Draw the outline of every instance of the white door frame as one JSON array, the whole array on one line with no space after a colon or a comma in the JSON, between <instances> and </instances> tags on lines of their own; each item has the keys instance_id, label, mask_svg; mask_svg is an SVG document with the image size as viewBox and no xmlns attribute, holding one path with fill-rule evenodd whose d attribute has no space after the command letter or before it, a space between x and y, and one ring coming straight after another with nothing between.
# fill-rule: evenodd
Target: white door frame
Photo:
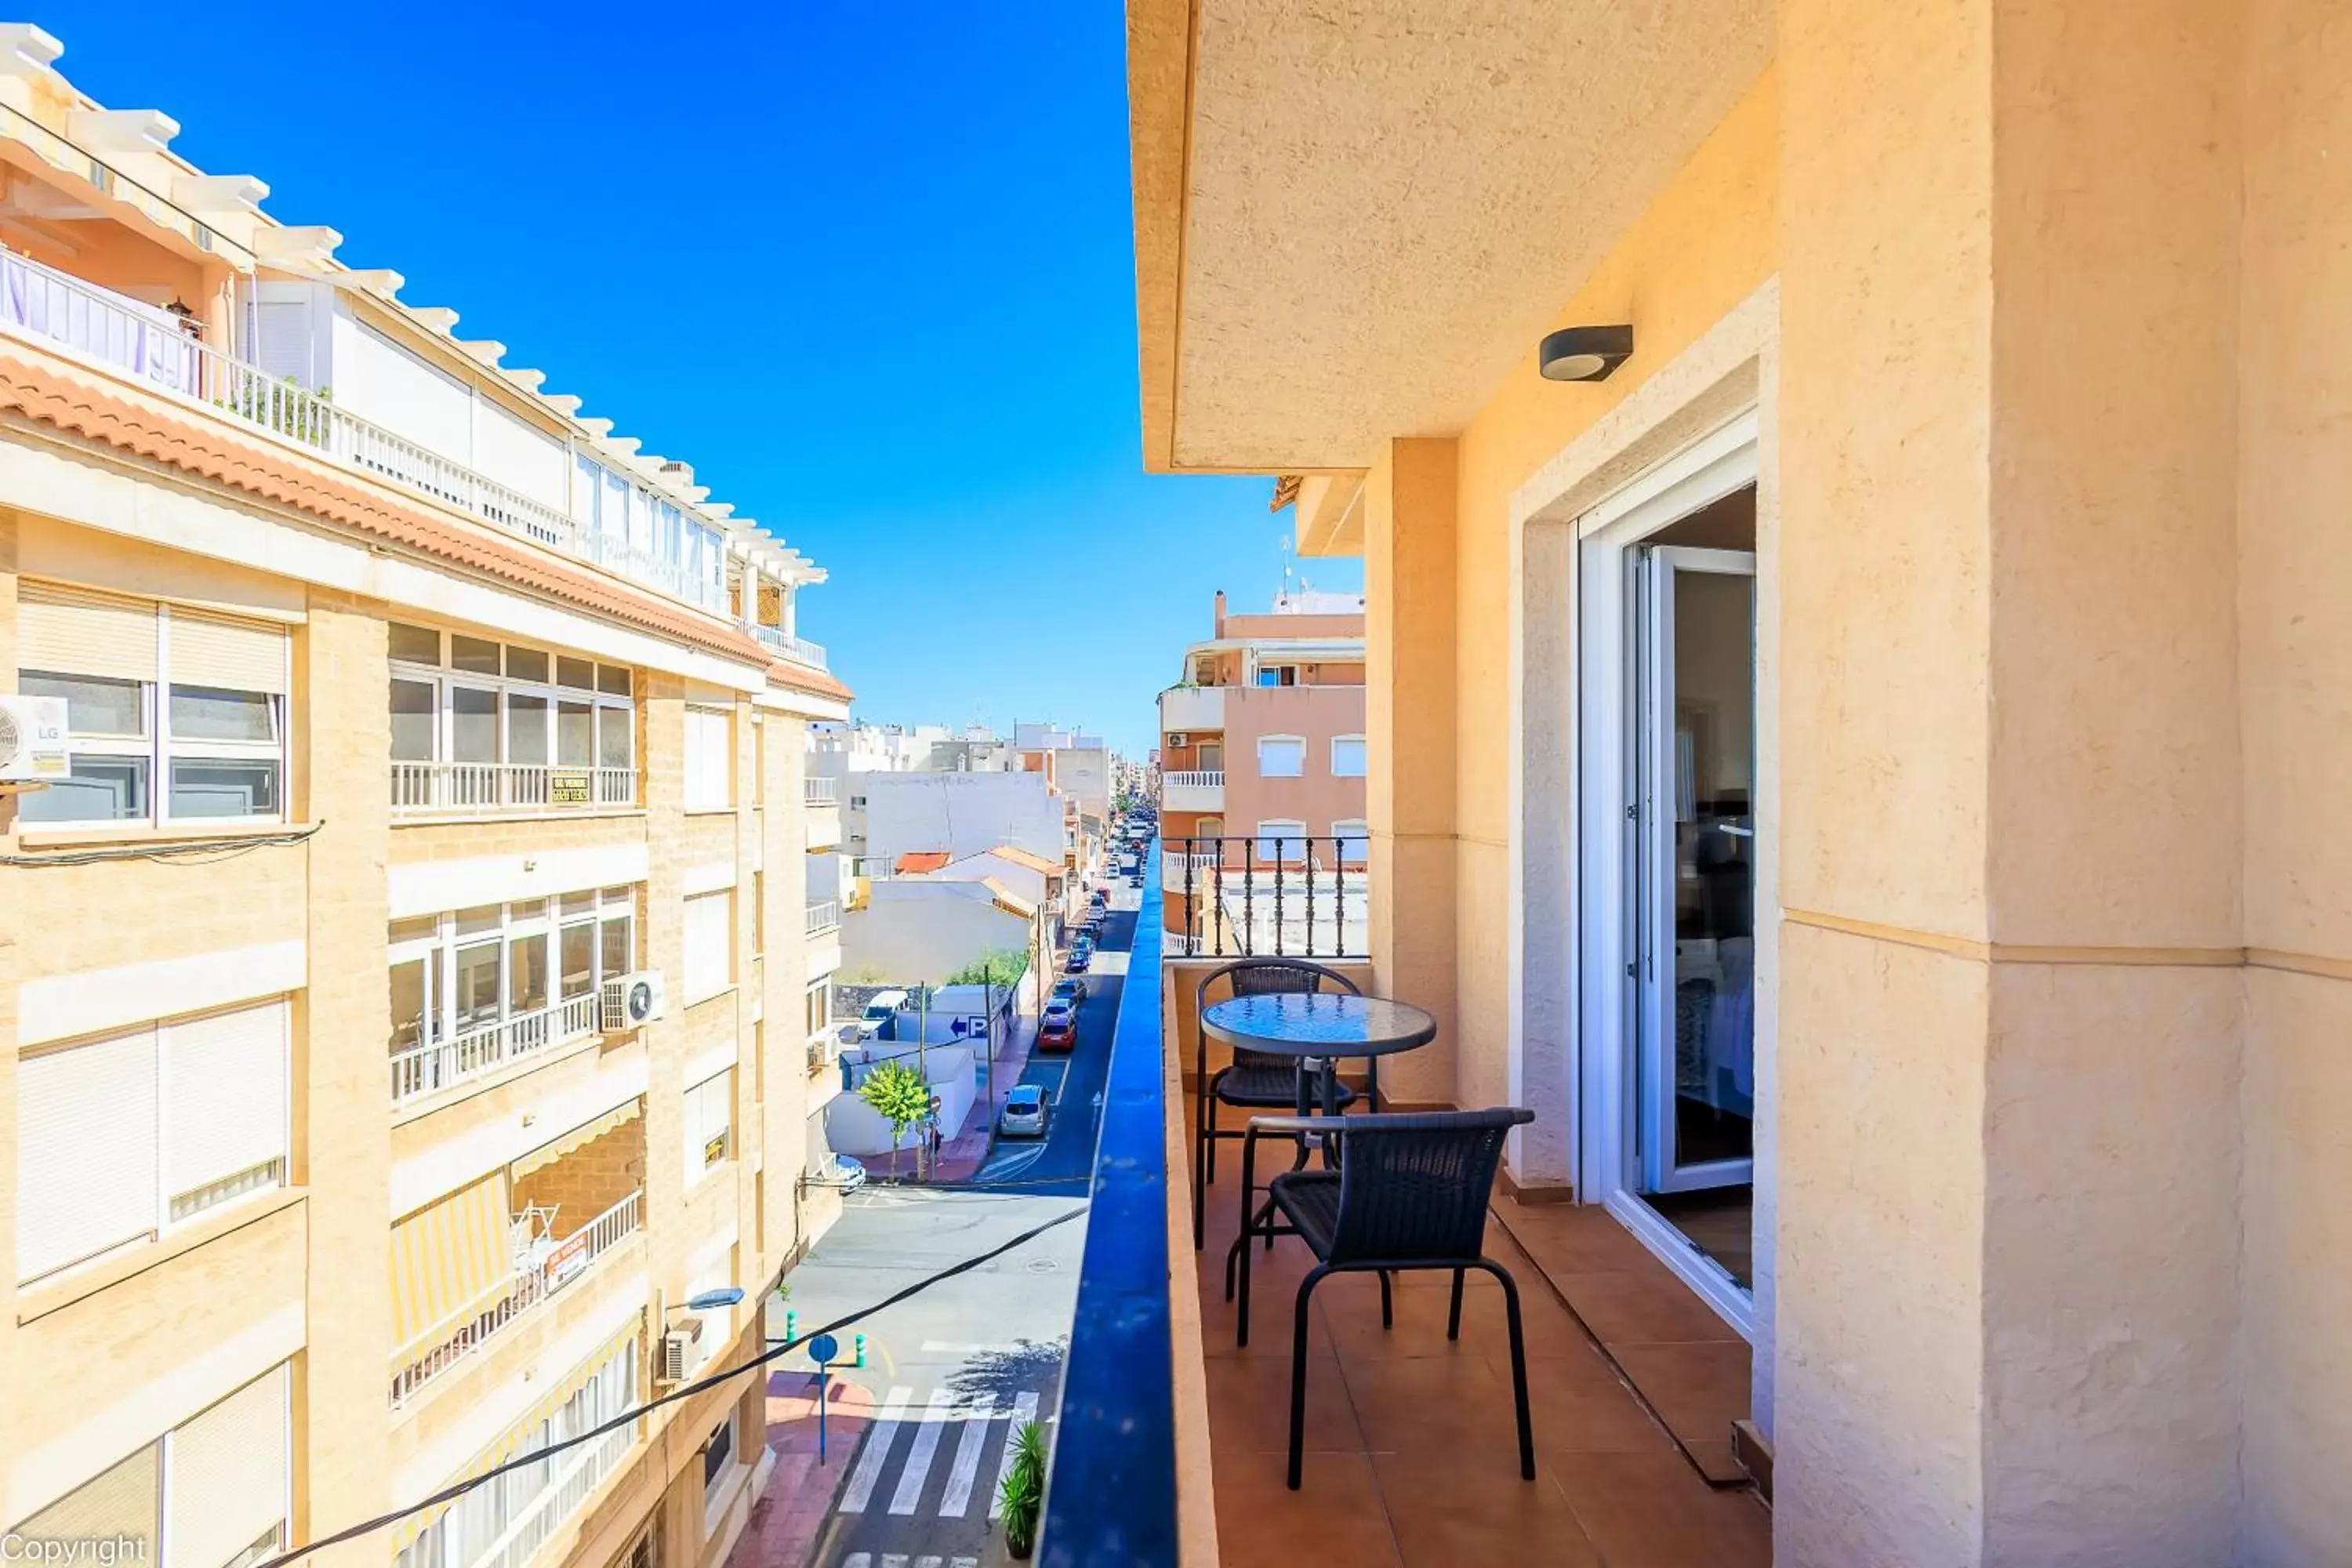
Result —
<instances>
[{"instance_id":1,"label":"white door frame","mask_svg":"<svg viewBox=\"0 0 2352 1568\"><path fill-rule=\"evenodd\" d=\"M1641 1141L1640 1170L1645 1190L1671 1194L1753 1182L1753 1156L1682 1166L1673 1157L1676 1131L1675 1096L1662 1092L1669 1069L1668 1026L1678 975L1665 968L1665 959L1676 953L1672 812L1653 797L1637 851L1642 855L1639 910L1649 945L1648 971L1640 976L1642 1017L1637 1050L1652 1058L1647 1077L1636 1073L1639 1115L1647 1137ZM1649 550L1650 572L1641 587L1647 621L1640 708L1649 716L1670 717L1674 701L1672 664L1662 653L1675 646L1675 577L1687 571L1746 577L1751 582L1751 658L1756 552L1667 546ZM1678 772L1673 724L1654 721L1647 740L1650 793Z\"/></svg>"},{"instance_id":2,"label":"white door frame","mask_svg":"<svg viewBox=\"0 0 2352 1568\"><path fill-rule=\"evenodd\" d=\"M1597 1198L1678 1277L1746 1338L1756 1335L1753 1297L1634 1193L1638 1078L1633 1058L1636 988L1627 970L1638 951L1632 927L1635 789L1629 728L1634 674L1628 661L1631 546L1684 516L1759 480L1759 414L1752 406L1605 496L1577 520L1578 821L1580 1008L1578 1189L1589 1201Z\"/></svg>"}]
</instances>

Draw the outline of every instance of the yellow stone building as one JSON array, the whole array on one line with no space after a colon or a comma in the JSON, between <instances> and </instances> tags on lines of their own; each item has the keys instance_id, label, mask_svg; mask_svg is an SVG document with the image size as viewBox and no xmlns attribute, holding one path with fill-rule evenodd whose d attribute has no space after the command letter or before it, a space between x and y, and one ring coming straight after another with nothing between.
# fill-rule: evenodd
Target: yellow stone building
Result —
<instances>
[{"instance_id":1,"label":"yellow stone building","mask_svg":"<svg viewBox=\"0 0 2352 1568\"><path fill-rule=\"evenodd\" d=\"M818 1113L832 1089L824 1002L838 916L806 896L808 856L838 844L837 809L804 789L805 725L845 715L848 692L793 623L795 594L824 574L698 487L687 464L646 455L488 343L453 336L456 312L404 303L396 273L344 266L332 229L280 225L257 178L200 172L172 153L167 115L95 104L57 72L58 41L24 24L0 30L0 658L12 713L65 723L62 747L29 728L0 800L0 1123L14 1309L0 1319L0 1517L21 1536L137 1535L171 1568L236 1568L415 1500L762 1348L762 1302L840 1205ZM762 1383L753 1379L663 1409L320 1559L443 1568L562 1561L707 1565L720 1560L763 1480ZM697 1311L690 1297L730 1289L740 1302Z\"/></svg>"}]
</instances>

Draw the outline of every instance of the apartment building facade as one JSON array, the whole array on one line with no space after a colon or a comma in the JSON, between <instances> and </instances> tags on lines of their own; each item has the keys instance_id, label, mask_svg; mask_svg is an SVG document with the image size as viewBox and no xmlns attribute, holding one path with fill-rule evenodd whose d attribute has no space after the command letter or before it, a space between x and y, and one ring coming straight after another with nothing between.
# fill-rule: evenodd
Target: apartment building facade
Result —
<instances>
[{"instance_id":1,"label":"apartment building facade","mask_svg":"<svg viewBox=\"0 0 2352 1568\"><path fill-rule=\"evenodd\" d=\"M808 902L806 865L840 830L805 784L806 726L844 716L848 693L794 627L794 595L823 573L563 397L449 331L455 313L404 304L396 275L338 263L332 231L268 218L258 179L202 173L171 153L168 116L96 105L56 71L57 41L20 25L0 30L0 653L12 699L49 699L67 719L65 755L0 797L0 1064L14 1309L0 1322L0 1514L20 1536L134 1535L163 1563L240 1568L573 1437L688 1377L759 1351L765 1296L838 1205L822 1139L820 1051L839 921ZM752 1377L651 1414L332 1550L320 1560L433 1568L719 1561L761 1482L763 1383Z\"/></svg>"},{"instance_id":2,"label":"apartment building facade","mask_svg":"<svg viewBox=\"0 0 2352 1568\"><path fill-rule=\"evenodd\" d=\"M1159 694L1159 806L1161 838L1180 858L1162 879L1171 930L1210 943L1255 940L1245 929L1260 922L1259 889L1266 894L1264 920L1276 918L1278 886L1292 897L1285 921L1305 920L1309 880L1323 889L1325 915L1355 932L1352 946L1328 931L1317 946L1360 952L1369 849L1366 812L1365 626L1361 595L1305 591L1278 595L1265 614L1229 614L1223 591L1214 599L1212 637L1186 647L1180 681ZM1213 913L1221 901L1234 904L1228 922ZM1352 872L1352 901L1341 902Z\"/></svg>"}]
</instances>

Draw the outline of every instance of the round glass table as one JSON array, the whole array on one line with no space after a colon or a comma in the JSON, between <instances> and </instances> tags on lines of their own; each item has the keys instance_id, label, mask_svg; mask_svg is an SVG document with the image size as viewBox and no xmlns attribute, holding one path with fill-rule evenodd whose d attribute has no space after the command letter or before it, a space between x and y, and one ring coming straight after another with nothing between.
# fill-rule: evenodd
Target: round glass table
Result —
<instances>
[{"instance_id":1,"label":"round glass table","mask_svg":"<svg viewBox=\"0 0 2352 1568\"><path fill-rule=\"evenodd\" d=\"M1378 1110L1377 1058L1419 1047L1436 1037L1436 1021L1427 1011L1395 1000L1346 994L1284 992L1238 996L1210 1005L1202 1014L1202 1027L1209 1038L1248 1049L1301 1058L1297 1111L1302 1116L1313 1112L1309 1083L1320 1080L1326 1114L1337 1114L1335 1076L1318 1069L1328 1058L1368 1058L1372 1075L1369 1086L1372 1109Z\"/></svg>"}]
</instances>

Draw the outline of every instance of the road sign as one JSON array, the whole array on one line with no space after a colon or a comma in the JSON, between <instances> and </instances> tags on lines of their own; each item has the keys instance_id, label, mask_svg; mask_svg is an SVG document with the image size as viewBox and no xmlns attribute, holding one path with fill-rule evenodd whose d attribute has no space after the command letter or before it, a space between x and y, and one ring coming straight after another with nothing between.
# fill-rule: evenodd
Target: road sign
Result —
<instances>
[{"instance_id":1,"label":"road sign","mask_svg":"<svg viewBox=\"0 0 2352 1568\"><path fill-rule=\"evenodd\" d=\"M835 1336L821 1333L813 1337L805 1347L812 1360L821 1366L833 1361L838 1353L839 1347Z\"/></svg>"}]
</instances>

